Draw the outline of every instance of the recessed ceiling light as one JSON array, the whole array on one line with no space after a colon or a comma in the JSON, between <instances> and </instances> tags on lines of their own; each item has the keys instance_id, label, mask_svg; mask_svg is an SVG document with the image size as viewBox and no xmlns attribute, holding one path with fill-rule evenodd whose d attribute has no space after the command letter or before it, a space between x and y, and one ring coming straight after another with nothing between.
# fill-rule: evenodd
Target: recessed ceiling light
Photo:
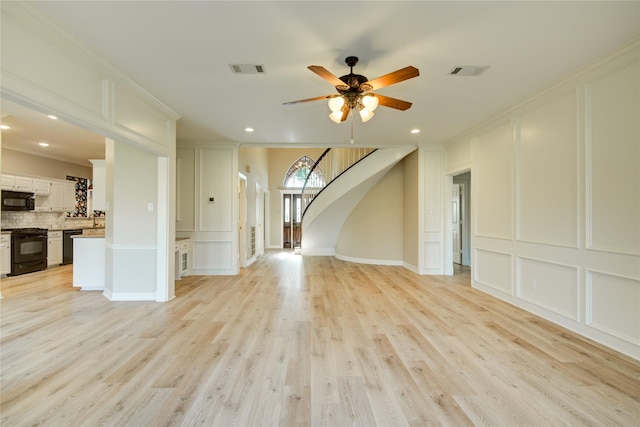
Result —
<instances>
[{"instance_id":1,"label":"recessed ceiling light","mask_svg":"<svg viewBox=\"0 0 640 427\"><path fill-rule=\"evenodd\" d=\"M254 129L250 127L246 127L248 128L245 128L245 132L249 133L254 132Z\"/></svg>"},{"instance_id":2,"label":"recessed ceiling light","mask_svg":"<svg viewBox=\"0 0 640 427\"><path fill-rule=\"evenodd\" d=\"M57 120L58 118L57 116L53 115L48 115L49 118L53 120Z\"/></svg>"},{"instance_id":3,"label":"recessed ceiling light","mask_svg":"<svg viewBox=\"0 0 640 427\"><path fill-rule=\"evenodd\" d=\"M410 131L412 134L416 134L420 133L420 129L419 129L415 128L417 129L413 129Z\"/></svg>"},{"instance_id":4,"label":"recessed ceiling light","mask_svg":"<svg viewBox=\"0 0 640 427\"><path fill-rule=\"evenodd\" d=\"M10 126L6 125L0 125L0 129L1 129L5 130L10 129Z\"/></svg>"},{"instance_id":5,"label":"recessed ceiling light","mask_svg":"<svg viewBox=\"0 0 640 427\"><path fill-rule=\"evenodd\" d=\"M49 145L49 144L45 142L41 142L38 144L42 147L48 147Z\"/></svg>"}]
</instances>

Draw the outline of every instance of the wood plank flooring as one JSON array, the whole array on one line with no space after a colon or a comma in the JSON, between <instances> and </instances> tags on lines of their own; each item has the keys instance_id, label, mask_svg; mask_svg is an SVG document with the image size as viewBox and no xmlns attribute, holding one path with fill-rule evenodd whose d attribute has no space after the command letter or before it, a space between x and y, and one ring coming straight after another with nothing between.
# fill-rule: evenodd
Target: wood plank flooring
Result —
<instances>
[{"instance_id":1,"label":"wood plank flooring","mask_svg":"<svg viewBox=\"0 0 640 427\"><path fill-rule=\"evenodd\" d=\"M177 298L168 303L136 302L110 302L100 293L73 290L71 265L2 280L1 329L0 425L5 426L428 426L446 425L555 426L562 425L627 426L640 425L640 363L471 288L468 270L450 277L416 275L400 267L356 265L327 257L303 258L290 252L273 251L264 256L237 277L191 276L176 283Z\"/></svg>"}]
</instances>

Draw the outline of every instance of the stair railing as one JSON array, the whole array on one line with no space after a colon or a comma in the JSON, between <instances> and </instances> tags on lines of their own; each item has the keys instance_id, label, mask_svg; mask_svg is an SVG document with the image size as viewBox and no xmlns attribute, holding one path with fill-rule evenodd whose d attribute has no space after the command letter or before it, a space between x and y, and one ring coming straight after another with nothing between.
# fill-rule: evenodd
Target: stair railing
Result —
<instances>
[{"instance_id":1,"label":"stair railing","mask_svg":"<svg viewBox=\"0 0 640 427\"><path fill-rule=\"evenodd\" d=\"M375 151L377 150L373 148L353 147L355 148L329 148L325 150L312 167L305 180L302 190L302 200L303 216L309 206L321 191L339 176L354 165Z\"/></svg>"}]
</instances>

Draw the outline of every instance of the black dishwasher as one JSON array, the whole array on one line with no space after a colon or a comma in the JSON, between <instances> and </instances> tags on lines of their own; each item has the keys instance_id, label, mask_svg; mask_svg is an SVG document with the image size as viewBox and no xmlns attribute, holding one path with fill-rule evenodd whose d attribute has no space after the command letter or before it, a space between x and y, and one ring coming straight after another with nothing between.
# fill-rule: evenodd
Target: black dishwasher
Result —
<instances>
[{"instance_id":1,"label":"black dishwasher","mask_svg":"<svg viewBox=\"0 0 640 427\"><path fill-rule=\"evenodd\" d=\"M71 230L63 230L63 260L62 264L73 264L73 240L70 236L82 234L82 229L75 229Z\"/></svg>"}]
</instances>

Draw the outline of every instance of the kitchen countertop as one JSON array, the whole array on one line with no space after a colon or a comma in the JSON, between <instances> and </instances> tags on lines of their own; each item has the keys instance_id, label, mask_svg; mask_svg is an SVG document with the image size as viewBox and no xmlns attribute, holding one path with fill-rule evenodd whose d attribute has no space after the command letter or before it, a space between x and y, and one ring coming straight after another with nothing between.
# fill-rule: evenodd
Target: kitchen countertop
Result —
<instances>
[{"instance_id":1,"label":"kitchen countertop","mask_svg":"<svg viewBox=\"0 0 640 427\"><path fill-rule=\"evenodd\" d=\"M94 229L104 230L106 228L104 227L89 227L85 226L83 227L79 227L75 226L77 227L58 227L48 228L49 231L58 231L75 230Z\"/></svg>"},{"instance_id":2,"label":"kitchen countertop","mask_svg":"<svg viewBox=\"0 0 640 427\"><path fill-rule=\"evenodd\" d=\"M89 235L77 234L79 235L75 235L69 236L73 239L90 238L105 238L105 236L103 235Z\"/></svg>"}]
</instances>

